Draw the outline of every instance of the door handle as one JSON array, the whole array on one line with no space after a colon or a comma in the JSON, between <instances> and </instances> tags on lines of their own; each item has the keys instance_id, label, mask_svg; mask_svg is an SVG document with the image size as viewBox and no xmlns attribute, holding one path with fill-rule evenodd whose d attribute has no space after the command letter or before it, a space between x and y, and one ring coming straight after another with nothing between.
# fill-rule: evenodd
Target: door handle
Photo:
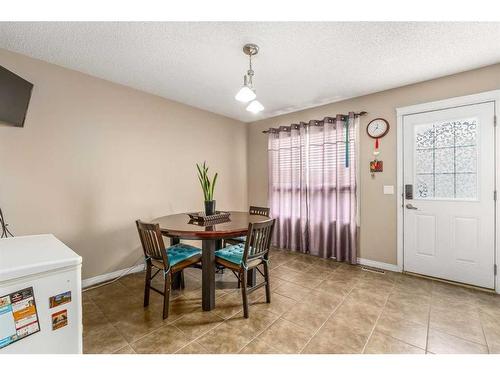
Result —
<instances>
[{"instance_id":1,"label":"door handle","mask_svg":"<svg viewBox=\"0 0 500 375\"><path fill-rule=\"evenodd\" d=\"M406 208L409 209L416 210L419 209L411 204L406 204Z\"/></svg>"}]
</instances>

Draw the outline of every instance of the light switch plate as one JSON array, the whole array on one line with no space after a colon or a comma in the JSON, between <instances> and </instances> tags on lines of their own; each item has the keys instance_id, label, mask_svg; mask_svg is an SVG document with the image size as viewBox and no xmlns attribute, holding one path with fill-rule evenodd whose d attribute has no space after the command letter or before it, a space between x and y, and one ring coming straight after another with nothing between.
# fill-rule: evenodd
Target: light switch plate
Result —
<instances>
[{"instance_id":1,"label":"light switch plate","mask_svg":"<svg viewBox=\"0 0 500 375\"><path fill-rule=\"evenodd\" d=\"M383 193L386 195L393 195L394 193L394 186L392 185L384 185L383 188Z\"/></svg>"}]
</instances>

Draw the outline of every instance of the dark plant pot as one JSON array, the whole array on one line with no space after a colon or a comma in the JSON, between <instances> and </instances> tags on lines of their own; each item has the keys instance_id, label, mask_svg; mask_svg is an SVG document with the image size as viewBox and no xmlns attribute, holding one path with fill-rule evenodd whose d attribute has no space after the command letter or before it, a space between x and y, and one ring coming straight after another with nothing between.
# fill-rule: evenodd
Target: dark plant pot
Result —
<instances>
[{"instance_id":1,"label":"dark plant pot","mask_svg":"<svg viewBox=\"0 0 500 375\"><path fill-rule=\"evenodd\" d=\"M205 214L208 215L214 215L216 212L215 208L216 206L216 201L214 200L210 201L205 201Z\"/></svg>"}]
</instances>

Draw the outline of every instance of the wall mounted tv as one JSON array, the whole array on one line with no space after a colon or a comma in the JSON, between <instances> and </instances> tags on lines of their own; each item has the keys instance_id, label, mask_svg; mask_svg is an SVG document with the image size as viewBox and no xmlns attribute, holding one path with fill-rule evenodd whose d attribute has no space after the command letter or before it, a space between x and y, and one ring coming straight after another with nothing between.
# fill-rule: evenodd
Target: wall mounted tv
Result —
<instances>
[{"instance_id":1,"label":"wall mounted tv","mask_svg":"<svg viewBox=\"0 0 500 375\"><path fill-rule=\"evenodd\" d=\"M0 67L0 123L19 127L23 127L31 95L33 84L27 81L1 66Z\"/></svg>"}]
</instances>

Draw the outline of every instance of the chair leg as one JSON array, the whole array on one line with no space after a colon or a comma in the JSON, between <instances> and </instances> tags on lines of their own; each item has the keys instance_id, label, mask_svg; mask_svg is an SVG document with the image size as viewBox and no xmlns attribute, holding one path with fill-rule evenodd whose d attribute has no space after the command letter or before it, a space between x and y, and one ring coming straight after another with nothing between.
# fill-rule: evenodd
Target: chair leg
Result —
<instances>
[{"instance_id":1,"label":"chair leg","mask_svg":"<svg viewBox=\"0 0 500 375\"><path fill-rule=\"evenodd\" d=\"M180 284L180 288L183 289L185 289L185 284L184 271L182 270L180 271L179 272Z\"/></svg>"},{"instance_id":2,"label":"chair leg","mask_svg":"<svg viewBox=\"0 0 500 375\"><path fill-rule=\"evenodd\" d=\"M163 319L164 319L168 318L169 312L169 308L170 292L172 280L171 272L168 272L164 277L164 298L163 315Z\"/></svg>"},{"instance_id":3,"label":"chair leg","mask_svg":"<svg viewBox=\"0 0 500 375\"><path fill-rule=\"evenodd\" d=\"M239 275L238 279L237 288L240 289L241 285L241 277L242 273L239 271L238 275Z\"/></svg>"},{"instance_id":4,"label":"chair leg","mask_svg":"<svg viewBox=\"0 0 500 375\"><path fill-rule=\"evenodd\" d=\"M271 292L270 285L269 268L268 263L264 262L264 278L266 283L265 287L266 291L266 302L269 303L271 302Z\"/></svg>"},{"instance_id":5,"label":"chair leg","mask_svg":"<svg viewBox=\"0 0 500 375\"><path fill-rule=\"evenodd\" d=\"M148 262L146 265L145 287L144 296L144 307L147 307L149 304L150 291L151 281L151 264Z\"/></svg>"},{"instance_id":6,"label":"chair leg","mask_svg":"<svg viewBox=\"0 0 500 375\"><path fill-rule=\"evenodd\" d=\"M249 317L248 304L247 282L247 273L245 270L241 273L242 295L243 303L244 317L247 318Z\"/></svg>"}]
</instances>

